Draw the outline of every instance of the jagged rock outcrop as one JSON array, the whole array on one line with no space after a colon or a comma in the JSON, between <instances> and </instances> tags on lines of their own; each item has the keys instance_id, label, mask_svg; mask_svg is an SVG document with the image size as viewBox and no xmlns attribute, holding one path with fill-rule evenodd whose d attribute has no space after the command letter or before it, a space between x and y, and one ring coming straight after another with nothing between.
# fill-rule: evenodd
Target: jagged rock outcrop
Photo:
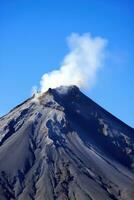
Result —
<instances>
[{"instance_id":1,"label":"jagged rock outcrop","mask_svg":"<svg viewBox=\"0 0 134 200\"><path fill-rule=\"evenodd\" d=\"M37 97L36 96L29 99L15 108L8 114L0 118L0 200L9 200L13 199L20 200L134 200L134 130L106 111L83 94L79 90L75 85L68 87L62 87L54 89L50 89L45 93Z\"/></svg>"}]
</instances>

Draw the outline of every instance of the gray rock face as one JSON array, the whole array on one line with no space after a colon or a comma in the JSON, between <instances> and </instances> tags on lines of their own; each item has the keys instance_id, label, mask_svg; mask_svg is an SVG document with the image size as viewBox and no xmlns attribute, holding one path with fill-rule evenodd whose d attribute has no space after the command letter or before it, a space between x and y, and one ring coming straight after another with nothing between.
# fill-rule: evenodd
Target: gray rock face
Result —
<instances>
[{"instance_id":1,"label":"gray rock face","mask_svg":"<svg viewBox=\"0 0 134 200\"><path fill-rule=\"evenodd\" d=\"M38 98L34 97L26 101L12 110L11 112L0 119L0 200L87 200L134 200L134 130L106 111L83 94L74 86L69 87L62 87L55 89L50 89Z\"/></svg>"}]
</instances>

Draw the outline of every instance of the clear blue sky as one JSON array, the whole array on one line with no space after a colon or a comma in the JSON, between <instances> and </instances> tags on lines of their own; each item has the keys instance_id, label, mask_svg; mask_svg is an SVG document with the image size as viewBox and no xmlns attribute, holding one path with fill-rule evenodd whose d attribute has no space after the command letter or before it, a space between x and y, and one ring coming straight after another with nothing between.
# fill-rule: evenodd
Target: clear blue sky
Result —
<instances>
[{"instance_id":1,"label":"clear blue sky","mask_svg":"<svg viewBox=\"0 0 134 200\"><path fill-rule=\"evenodd\" d=\"M125 122L134 127L134 0L56 0L58 1L50 0L0 0L0 115L4 114L19 103L29 97L32 86L38 84L41 76L46 72L50 71L58 67L64 56L68 51L65 38L73 32L81 34L89 31L93 36L101 36L109 40L108 46L109 56L103 69L99 72L96 85L88 92L86 94L116 116Z\"/></svg>"}]
</instances>

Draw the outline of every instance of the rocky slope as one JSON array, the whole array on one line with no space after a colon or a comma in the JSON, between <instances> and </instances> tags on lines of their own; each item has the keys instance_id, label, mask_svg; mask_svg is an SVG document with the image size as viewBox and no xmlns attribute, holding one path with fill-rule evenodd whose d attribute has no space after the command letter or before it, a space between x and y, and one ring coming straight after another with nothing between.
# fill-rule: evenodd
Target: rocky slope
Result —
<instances>
[{"instance_id":1,"label":"rocky slope","mask_svg":"<svg viewBox=\"0 0 134 200\"><path fill-rule=\"evenodd\" d=\"M134 130L106 111L90 99L80 92L78 88L74 86L69 87L62 87L54 89L50 89L45 93L38 97L32 97L20 105L15 108L8 114L0 118L0 200L78 200L134 200Z\"/></svg>"}]
</instances>

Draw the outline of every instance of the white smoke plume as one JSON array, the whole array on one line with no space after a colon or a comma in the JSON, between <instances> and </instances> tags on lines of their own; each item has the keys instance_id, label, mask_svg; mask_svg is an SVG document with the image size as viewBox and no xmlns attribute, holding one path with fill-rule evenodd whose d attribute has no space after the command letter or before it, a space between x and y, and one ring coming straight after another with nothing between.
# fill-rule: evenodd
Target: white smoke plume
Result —
<instances>
[{"instance_id":1,"label":"white smoke plume","mask_svg":"<svg viewBox=\"0 0 134 200\"><path fill-rule=\"evenodd\" d=\"M46 73L42 76L40 83L41 87L40 89L41 93L47 91L49 87L50 88L55 88L61 86L77 85L80 88L86 88L90 89L94 83L95 81L97 72L99 68L103 66L103 64L106 53L107 40L103 38L99 37L93 37L88 33L81 35L80 35L76 33L72 33L67 39L67 43L69 47L69 52L64 58L62 64L59 68L60 69L56 70Z\"/></svg>"}]
</instances>

